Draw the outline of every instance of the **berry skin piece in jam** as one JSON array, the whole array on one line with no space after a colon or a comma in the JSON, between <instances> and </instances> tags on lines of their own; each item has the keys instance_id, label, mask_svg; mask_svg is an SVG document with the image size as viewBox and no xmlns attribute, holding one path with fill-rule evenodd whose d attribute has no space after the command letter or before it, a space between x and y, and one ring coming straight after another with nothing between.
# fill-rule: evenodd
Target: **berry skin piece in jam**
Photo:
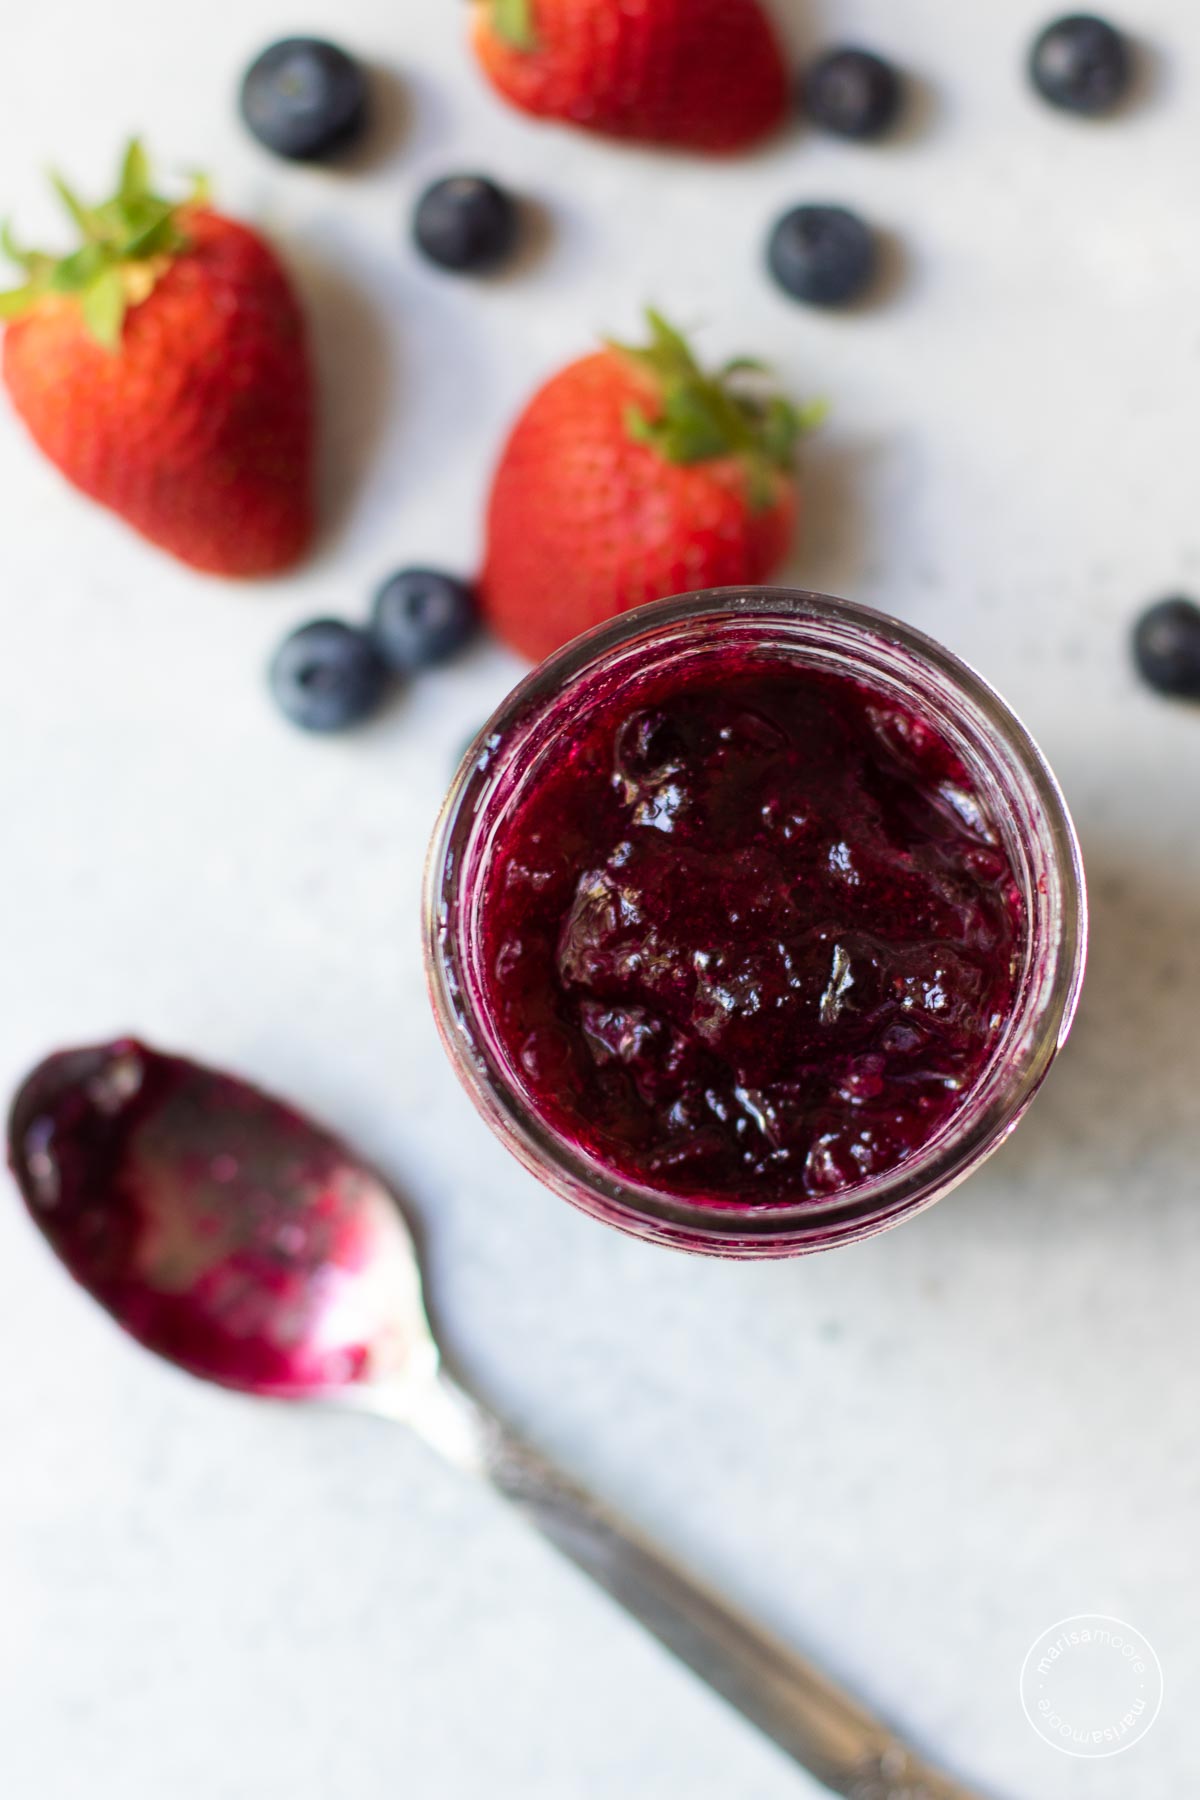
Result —
<instances>
[{"instance_id":1,"label":"berry skin piece in jam","mask_svg":"<svg viewBox=\"0 0 1200 1800\"><path fill-rule=\"evenodd\" d=\"M912 1158L951 1120L981 1076L1012 1007L1023 940L1022 905L1009 860L961 762L937 732L881 694L843 676L736 653L628 692L597 699L501 822L483 883L483 1005L525 1103L558 1134L619 1180L699 1203L783 1205L840 1194Z\"/></svg>"},{"instance_id":2,"label":"berry skin piece in jam","mask_svg":"<svg viewBox=\"0 0 1200 1800\"><path fill-rule=\"evenodd\" d=\"M400 1322L412 1312L413 1262L393 1198L336 1138L292 1108L231 1075L123 1040L49 1056L26 1078L11 1107L8 1136L9 1161L31 1215L70 1274L139 1342L194 1375L231 1387L276 1397L308 1397L378 1381L402 1365L408 1346Z\"/></svg>"}]
</instances>

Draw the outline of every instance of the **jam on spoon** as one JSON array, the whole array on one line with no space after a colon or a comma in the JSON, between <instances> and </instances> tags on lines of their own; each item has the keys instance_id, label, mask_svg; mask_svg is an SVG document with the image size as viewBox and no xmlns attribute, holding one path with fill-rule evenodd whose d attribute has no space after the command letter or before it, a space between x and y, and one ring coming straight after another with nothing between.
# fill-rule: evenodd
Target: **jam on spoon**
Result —
<instances>
[{"instance_id":1,"label":"jam on spoon","mask_svg":"<svg viewBox=\"0 0 1200 1800\"><path fill-rule=\"evenodd\" d=\"M13 1105L9 1127L12 1166L33 1217L70 1273L141 1343L196 1376L266 1395L301 1396L382 1378L412 1355L413 1333L402 1321L418 1297L410 1244L394 1201L380 1181L331 1136L295 1110L233 1077L127 1039L48 1057L27 1079Z\"/></svg>"},{"instance_id":2,"label":"jam on spoon","mask_svg":"<svg viewBox=\"0 0 1200 1800\"><path fill-rule=\"evenodd\" d=\"M933 1771L864 1708L783 1643L730 1609L485 1412L444 1370L424 1309L417 1253L398 1204L376 1175L331 1134L292 1108L232 1076L125 1039L51 1056L28 1075L10 1109L9 1161L29 1211L70 1273L138 1340L195 1375L264 1395L340 1402L411 1426L456 1465L486 1480L667 1647L833 1792L973 1800L967 1790Z\"/></svg>"},{"instance_id":3,"label":"jam on spoon","mask_svg":"<svg viewBox=\"0 0 1200 1800\"><path fill-rule=\"evenodd\" d=\"M959 756L932 726L854 678L737 648L587 698L498 823L482 882L482 1005L523 1101L559 1135L621 1181L713 1206L800 1204L843 1193L913 1157L948 1124L982 1074L1011 1011L1024 938L1021 893L997 831Z\"/></svg>"}]
</instances>

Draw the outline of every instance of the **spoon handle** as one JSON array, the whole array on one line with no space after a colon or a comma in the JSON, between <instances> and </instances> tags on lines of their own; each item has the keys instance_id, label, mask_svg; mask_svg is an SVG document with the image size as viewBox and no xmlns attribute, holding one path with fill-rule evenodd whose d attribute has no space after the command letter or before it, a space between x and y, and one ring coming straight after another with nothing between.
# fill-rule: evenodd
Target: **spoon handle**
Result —
<instances>
[{"instance_id":1,"label":"spoon handle","mask_svg":"<svg viewBox=\"0 0 1200 1800\"><path fill-rule=\"evenodd\" d=\"M456 1464L484 1477L568 1559L579 1567L697 1675L832 1792L851 1800L979 1800L970 1790L930 1768L870 1712L789 1647L730 1608L516 1436L443 1374L426 1404L408 1415L415 1428Z\"/></svg>"}]
</instances>

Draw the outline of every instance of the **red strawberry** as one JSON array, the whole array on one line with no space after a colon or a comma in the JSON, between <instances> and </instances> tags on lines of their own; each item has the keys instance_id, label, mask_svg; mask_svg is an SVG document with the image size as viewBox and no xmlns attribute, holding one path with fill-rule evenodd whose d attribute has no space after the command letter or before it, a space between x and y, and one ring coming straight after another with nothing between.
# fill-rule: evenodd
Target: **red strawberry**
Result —
<instances>
[{"instance_id":1,"label":"red strawberry","mask_svg":"<svg viewBox=\"0 0 1200 1800\"><path fill-rule=\"evenodd\" d=\"M816 418L777 396L764 398L758 365L739 360L714 377L701 372L684 338L651 312L652 344L640 352L615 345L572 364L540 390L519 420L502 456L490 497L481 599L486 618L507 644L536 661L588 627L652 599L705 587L759 583L769 577L787 554L799 510L793 457L798 434Z\"/></svg>"},{"instance_id":2,"label":"red strawberry","mask_svg":"<svg viewBox=\"0 0 1200 1800\"><path fill-rule=\"evenodd\" d=\"M59 182L59 191L84 235L83 247L62 260L18 251L6 234L3 248L26 269L26 285L0 297L0 315L11 321L4 336L3 373L13 404L39 446L74 485L118 514L153 542L197 568L228 576L266 575L284 569L302 556L312 533L312 383L303 320L287 277L271 250L256 233L206 207L200 194L176 206L151 193L145 157L136 143L127 152L117 198L88 210Z\"/></svg>"},{"instance_id":3,"label":"red strawberry","mask_svg":"<svg viewBox=\"0 0 1200 1800\"><path fill-rule=\"evenodd\" d=\"M737 152L770 134L780 123L788 107L789 76L772 27L758 0L642 0L635 6L610 0L476 0L473 33L475 52L493 86L522 110L612 135L712 153Z\"/></svg>"}]
</instances>

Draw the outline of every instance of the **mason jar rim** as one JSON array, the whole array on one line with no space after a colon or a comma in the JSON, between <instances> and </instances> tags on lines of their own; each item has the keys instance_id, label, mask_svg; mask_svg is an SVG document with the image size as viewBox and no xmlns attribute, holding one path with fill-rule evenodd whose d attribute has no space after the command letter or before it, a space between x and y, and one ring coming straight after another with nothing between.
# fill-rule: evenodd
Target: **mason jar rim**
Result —
<instances>
[{"instance_id":1,"label":"mason jar rim","mask_svg":"<svg viewBox=\"0 0 1200 1800\"><path fill-rule=\"evenodd\" d=\"M1088 926L1086 886L1079 841L1059 785L1026 726L978 672L919 628L862 604L796 589L763 586L711 589L649 603L596 626L551 655L522 680L500 704L464 756L439 815L425 868L424 927L426 969L437 1026L457 1073L482 1115L513 1153L553 1191L608 1223L639 1236L710 1254L742 1257L796 1254L880 1232L945 1196L990 1155L1018 1124L1069 1032L1078 1005L1086 960ZM503 773L548 710L615 656L644 644L648 654L677 627L725 619L742 632L752 625L838 629L881 652L896 651L942 679L957 702L1008 752L1036 807L1054 891L1037 896L1057 920L1057 941L1039 947L1054 959L1039 992L1036 1015L1025 1021L1028 1043L1007 1080L1001 1080L1001 1052L1022 1009L1016 1005L995 1052L962 1106L922 1148L890 1170L830 1196L807 1196L794 1202L695 1201L626 1182L568 1143L534 1111L487 1046L487 1031L474 1004L455 931L462 921L458 890L466 853ZM1026 955L1032 953L1034 921L1026 917ZM965 1118L986 1088L989 1098Z\"/></svg>"}]
</instances>

